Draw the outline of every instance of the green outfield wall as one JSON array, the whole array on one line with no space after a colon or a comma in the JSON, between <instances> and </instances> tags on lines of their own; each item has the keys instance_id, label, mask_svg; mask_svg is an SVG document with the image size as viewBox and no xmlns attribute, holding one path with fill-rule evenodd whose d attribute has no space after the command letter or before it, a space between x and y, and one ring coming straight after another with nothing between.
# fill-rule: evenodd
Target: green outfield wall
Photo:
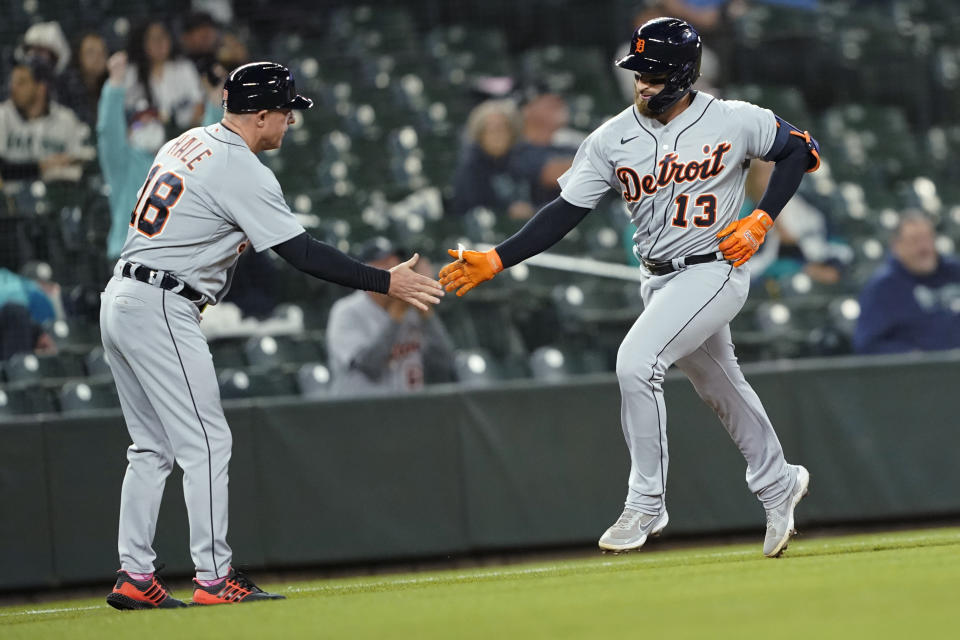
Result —
<instances>
[{"instance_id":1,"label":"green outfield wall","mask_svg":"<svg viewBox=\"0 0 960 640\"><path fill-rule=\"evenodd\" d=\"M628 458L619 423L620 394L614 375L546 385L523 381L486 388L439 387L404 397L239 402L226 405L235 441L230 470L230 538L236 562L250 568L280 568L451 556L482 551L592 544L619 514L625 494ZM800 526L960 515L960 353L922 357L853 358L754 365L744 369L771 415L789 460L806 464L812 475L811 494L797 513ZM32 589L110 580L117 567L116 540L119 495L129 441L120 412L100 412L80 417L40 417L0 423L0 590ZM665 384L669 415L670 461L667 498L672 522L665 535L757 530L758 545L764 525L763 510L744 485L745 464L721 425L683 377L672 373ZM168 480L155 546L170 575L192 573L179 470Z\"/></svg>"}]
</instances>

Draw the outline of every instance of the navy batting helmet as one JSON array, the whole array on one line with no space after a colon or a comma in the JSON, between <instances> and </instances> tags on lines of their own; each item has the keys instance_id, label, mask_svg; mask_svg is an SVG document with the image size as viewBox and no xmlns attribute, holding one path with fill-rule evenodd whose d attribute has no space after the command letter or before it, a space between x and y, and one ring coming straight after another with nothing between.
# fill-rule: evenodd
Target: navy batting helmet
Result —
<instances>
[{"instance_id":1,"label":"navy batting helmet","mask_svg":"<svg viewBox=\"0 0 960 640\"><path fill-rule=\"evenodd\" d=\"M254 113L261 110L282 109L310 109L314 101L297 94L293 76L288 68L280 64L271 62L253 62L234 69L226 79L223 91L222 106L230 113Z\"/></svg>"},{"instance_id":2,"label":"navy batting helmet","mask_svg":"<svg viewBox=\"0 0 960 640\"><path fill-rule=\"evenodd\" d=\"M663 17L648 21L636 29L631 41L630 52L615 62L617 66L646 75L665 77L664 89L648 101L648 109L655 114L662 113L688 93L700 74L702 46L699 34L689 23L675 18Z\"/></svg>"}]
</instances>

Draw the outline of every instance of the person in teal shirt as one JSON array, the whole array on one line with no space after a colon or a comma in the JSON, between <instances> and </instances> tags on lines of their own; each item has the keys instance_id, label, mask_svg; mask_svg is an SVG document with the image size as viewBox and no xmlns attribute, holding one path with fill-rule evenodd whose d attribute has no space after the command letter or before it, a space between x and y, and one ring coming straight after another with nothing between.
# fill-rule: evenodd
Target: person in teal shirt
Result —
<instances>
[{"instance_id":1,"label":"person in teal shirt","mask_svg":"<svg viewBox=\"0 0 960 640\"><path fill-rule=\"evenodd\" d=\"M43 328L44 323L49 323L56 319L57 313L55 304L37 283L28 278L4 268L0 268L0 362L20 352L56 353L56 346L51 336Z\"/></svg>"},{"instance_id":2,"label":"person in teal shirt","mask_svg":"<svg viewBox=\"0 0 960 640\"><path fill-rule=\"evenodd\" d=\"M98 105L97 128L97 148L100 166L109 191L111 222L107 240L107 256L112 260L118 259L127 235L131 211L157 151L168 138L163 124L159 118L156 110L145 104L129 118L124 105L126 91L124 85L127 66L127 54L122 51L112 55L108 61L109 79L103 86ZM218 121L222 113L220 105L208 99L204 114L204 125Z\"/></svg>"}]
</instances>

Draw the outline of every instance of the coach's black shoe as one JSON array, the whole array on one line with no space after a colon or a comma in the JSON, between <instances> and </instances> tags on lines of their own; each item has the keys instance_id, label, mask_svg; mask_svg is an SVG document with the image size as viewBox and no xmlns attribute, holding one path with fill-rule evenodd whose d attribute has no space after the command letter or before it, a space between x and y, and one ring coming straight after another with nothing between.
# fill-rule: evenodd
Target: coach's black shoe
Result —
<instances>
[{"instance_id":1,"label":"coach's black shoe","mask_svg":"<svg viewBox=\"0 0 960 640\"><path fill-rule=\"evenodd\" d=\"M132 578L122 569L118 574L118 580L113 590L106 598L106 602L113 607L120 610L128 610L187 607L185 603L172 597L167 586L155 572L150 580L139 581Z\"/></svg>"},{"instance_id":2,"label":"coach's black shoe","mask_svg":"<svg viewBox=\"0 0 960 640\"><path fill-rule=\"evenodd\" d=\"M202 585L194 579L196 586L193 597L192 605L209 605L256 601L286 599L283 595L265 592L254 584L249 578L232 568L224 581L215 585L208 587Z\"/></svg>"}]
</instances>

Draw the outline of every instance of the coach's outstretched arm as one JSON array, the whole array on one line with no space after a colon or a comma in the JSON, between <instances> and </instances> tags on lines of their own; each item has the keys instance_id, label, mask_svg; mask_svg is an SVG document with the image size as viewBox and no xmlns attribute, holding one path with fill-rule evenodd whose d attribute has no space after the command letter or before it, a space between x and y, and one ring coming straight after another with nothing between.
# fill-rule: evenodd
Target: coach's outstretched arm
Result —
<instances>
[{"instance_id":1,"label":"coach's outstretched arm","mask_svg":"<svg viewBox=\"0 0 960 640\"><path fill-rule=\"evenodd\" d=\"M442 268L439 273L440 281L448 291L455 291L460 297L479 284L494 277L499 271L519 263L550 248L574 228L589 213L590 209L570 204L560 196L546 205L519 231L496 247L485 252L463 250L462 255L456 250L447 250L451 256L458 259Z\"/></svg>"},{"instance_id":2,"label":"coach's outstretched arm","mask_svg":"<svg viewBox=\"0 0 960 640\"><path fill-rule=\"evenodd\" d=\"M428 305L437 304L444 293L439 283L412 270L420 256L415 253L410 259L388 270L384 270L364 264L346 255L331 245L320 242L305 232L273 247L274 251L297 269L318 278L349 287L378 292L404 301L424 311L428 310Z\"/></svg>"}]
</instances>

